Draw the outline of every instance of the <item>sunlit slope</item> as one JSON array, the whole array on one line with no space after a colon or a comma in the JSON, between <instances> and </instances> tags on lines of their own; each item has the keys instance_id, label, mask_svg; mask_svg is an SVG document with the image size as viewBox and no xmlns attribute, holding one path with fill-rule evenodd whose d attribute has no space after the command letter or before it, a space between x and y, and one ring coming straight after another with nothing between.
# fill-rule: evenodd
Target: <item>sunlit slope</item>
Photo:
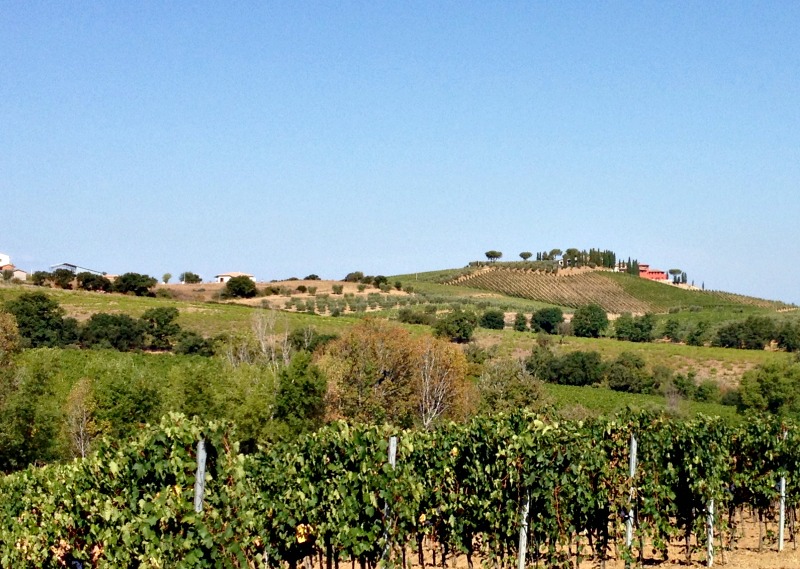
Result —
<instances>
[{"instance_id":1,"label":"sunlit slope","mask_svg":"<svg viewBox=\"0 0 800 569\"><path fill-rule=\"evenodd\" d=\"M728 293L686 289L625 274L613 273L609 271L583 271L570 273L563 271L556 274L499 267L487 267L455 278L449 282L462 287L470 287L573 308L592 303L600 304L607 312L618 313L629 312L633 313L664 312L672 308L685 308L693 306L706 308L747 307L778 310L786 304Z\"/></svg>"}]
</instances>

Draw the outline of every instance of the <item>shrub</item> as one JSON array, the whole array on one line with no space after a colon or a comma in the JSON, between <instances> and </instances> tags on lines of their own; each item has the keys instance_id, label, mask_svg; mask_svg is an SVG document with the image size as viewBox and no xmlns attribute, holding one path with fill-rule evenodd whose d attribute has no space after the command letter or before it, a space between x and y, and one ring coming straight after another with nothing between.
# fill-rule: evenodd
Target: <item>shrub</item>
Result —
<instances>
[{"instance_id":1,"label":"shrub","mask_svg":"<svg viewBox=\"0 0 800 569\"><path fill-rule=\"evenodd\" d=\"M484 328L496 330L502 330L505 326L505 314L500 310L492 309L485 312L480 319L480 326Z\"/></svg>"},{"instance_id":2,"label":"shrub","mask_svg":"<svg viewBox=\"0 0 800 569\"><path fill-rule=\"evenodd\" d=\"M117 314L97 313L92 316L80 330L80 341L83 346L128 351L142 349L145 345L146 324L140 320L136 320L125 314Z\"/></svg>"},{"instance_id":3,"label":"shrub","mask_svg":"<svg viewBox=\"0 0 800 569\"><path fill-rule=\"evenodd\" d=\"M153 296L151 290L157 283L156 279L147 275L129 272L122 275L115 280L113 284L113 291L125 294L132 293L137 296Z\"/></svg>"},{"instance_id":4,"label":"shrub","mask_svg":"<svg viewBox=\"0 0 800 569\"><path fill-rule=\"evenodd\" d=\"M552 367L552 375L555 382L560 384L582 386L600 384L603 378L603 364L599 353L594 351L577 351L569 353L562 357L555 360Z\"/></svg>"},{"instance_id":5,"label":"shrub","mask_svg":"<svg viewBox=\"0 0 800 569\"><path fill-rule=\"evenodd\" d=\"M598 304L590 304L576 309L571 322L574 334L579 337L598 337L605 330L608 325L608 319L604 310Z\"/></svg>"},{"instance_id":6,"label":"shrub","mask_svg":"<svg viewBox=\"0 0 800 569\"><path fill-rule=\"evenodd\" d=\"M200 276L192 272L187 272L180 273L179 279L182 283L189 284L197 284L203 281Z\"/></svg>"},{"instance_id":7,"label":"shrub","mask_svg":"<svg viewBox=\"0 0 800 569\"><path fill-rule=\"evenodd\" d=\"M332 287L332 293L336 295L341 295L343 291L343 285L341 284L333 284Z\"/></svg>"},{"instance_id":8,"label":"shrub","mask_svg":"<svg viewBox=\"0 0 800 569\"><path fill-rule=\"evenodd\" d=\"M185 355L196 355L209 357L214 355L214 343L196 332L192 331L183 331L179 335L174 349L175 353Z\"/></svg>"},{"instance_id":9,"label":"shrub","mask_svg":"<svg viewBox=\"0 0 800 569\"><path fill-rule=\"evenodd\" d=\"M550 308L543 308L533 313L531 317L531 331L543 331L549 334L553 334L557 333L558 325L564 321L562 309L554 307Z\"/></svg>"},{"instance_id":10,"label":"shrub","mask_svg":"<svg viewBox=\"0 0 800 569\"><path fill-rule=\"evenodd\" d=\"M471 340L478 322L476 314L460 311L453 311L437 321L434 327L434 334L438 337L443 337L457 343L466 343Z\"/></svg>"},{"instance_id":11,"label":"shrub","mask_svg":"<svg viewBox=\"0 0 800 569\"><path fill-rule=\"evenodd\" d=\"M57 301L40 292L24 293L17 298L6 302L5 309L15 317L19 333L25 347L61 347L74 342L77 336L77 322L73 319L64 317L64 312Z\"/></svg>"},{"instance_id":12,"label":"shrub","mask_svg":"<svg viewBox=\"0 0 800 569\"><path fill-rule=\"evenodd\" d=\"M514 323L514 330L521 332L524 332L528 330L527 318L524 313L516 313Z\"/></svg>"}]
</instances>

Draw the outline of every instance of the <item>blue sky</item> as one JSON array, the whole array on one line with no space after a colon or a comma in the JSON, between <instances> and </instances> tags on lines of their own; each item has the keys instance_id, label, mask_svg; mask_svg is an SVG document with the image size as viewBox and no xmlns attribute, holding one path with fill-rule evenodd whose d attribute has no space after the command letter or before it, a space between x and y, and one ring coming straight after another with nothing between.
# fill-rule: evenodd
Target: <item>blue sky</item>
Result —
<instances>
[{"instance_id":1,"label":"blue sky","mask_svg":"<svg viewBox=\"0 0 800 569\"><path fill-rule=\"evenodd\" d=\"M113 273L136 271L158 276L190 270L207 278L224 271L248 271L264 281L314 273L336 279L355 269L370 274L393 274L464 266L494 248L511 260L523 251L603 247L663 269L682 268L697 285L800 303L800 39L800 3L794 2L78 2L0 2L0 15L0 247L21 269L38 270L65 261Z\"/></svg>"}]
</instances>

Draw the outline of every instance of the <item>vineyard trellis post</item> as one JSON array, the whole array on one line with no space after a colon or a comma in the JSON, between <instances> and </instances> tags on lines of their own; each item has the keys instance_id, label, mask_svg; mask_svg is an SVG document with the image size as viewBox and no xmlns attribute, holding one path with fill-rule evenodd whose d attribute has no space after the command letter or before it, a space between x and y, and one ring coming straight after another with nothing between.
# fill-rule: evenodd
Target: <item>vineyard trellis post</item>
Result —
<instances>
[{"instance_id":1,"label":"vineyard trellis post","mask_svg":"<svg viewBox=\"0 0 800 569\"><path fill-rule=\"evenodd\" d=\"M203 508L204 493L205 487L206 455L205 441L202 438L197 445L197 467L195 481L195 486L194 509L196 513L201 513Z\"/></svg>"},{"instance_id":2,"label":"vineyard trellis post","mask_svg":"<svg viewBox=\"0 0 800 569\"><path fill-rule=\"evenodd\" d=\"M527 552L528 523L530 507L530 492L527 492L525 502L521 514L521 524L519 536L518 553L518 569L525 569Z\"/></svg>"},{"instance_id":3,"label":"vineyard trellis post","mask_svg":"<svg viewBox=\"0 0 800 569\"><path fill-rule=\"evenodd\" d=\"M394 470L396 466L397 444L398 440L396 436L392 436L389 440L388 457L389 466ZM391 548L389 542L389 528L387 524L384 534L384 539L386 542L381 558L382 562L386 558ZM388 500L384 506L384 520L388 520L389 512L389 504Z\"/></svg>"},{"instance_id":4,"label":"vineyard trellis post","mask_svg":"<svg viewBox=\"0 0 800 569\"><path fill-rule=\"evenodd\" d=\"M783 551L784 547L785 515L786 489L786 479L785 474L780 477L779 484L779 495L780 499L779 510L779 525L778 548L779 552ZM785 441L788 433L785 427L782 433L782 440Z\"/></svg>"},{"instance_id":5,"label":"vineyard trellis post","mask_svg":"<svg viewBox=\"0 0 800 569\"><path fill-rule=\"evenodd\" d=\"M633 535L633 521L634 513L633 502L635 498L635 493L634 480L637 464L637 449L638 451L637 441L635 435L631 435L630 445L629 474L631 484L630 493L631 506L627 513L626 526L626 547L630 548L632 543Z\"/></svg>"},{"instance_id":6,"label":"vineyard trellis post","mask_svg":"<svg viewBox=\"0 0 800 569\"><path fill-rule=\"evenodd\" d=\"M714 500L713 498L708 501L707 531L707 567L713 567L714 549L713 543L714 533Z\"/></svg>"},{"instance_id":7,"label":"vineyard trellis post","mask_svg":"<svg viewBox=\"0 0 800 569\"><path fill-rule=\"evenodd\" d=\"M785 476L781 476L779 483L780 504L779 507L779 527L778 552L783 551L784 547L785 510L786 494L786 480Z\"/></svg>"}]
</instances>

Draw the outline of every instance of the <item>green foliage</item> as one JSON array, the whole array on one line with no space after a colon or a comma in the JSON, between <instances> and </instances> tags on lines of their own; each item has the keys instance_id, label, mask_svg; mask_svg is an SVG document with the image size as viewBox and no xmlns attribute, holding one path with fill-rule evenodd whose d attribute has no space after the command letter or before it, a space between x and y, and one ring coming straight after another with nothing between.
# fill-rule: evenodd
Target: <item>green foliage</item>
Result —
<instances>
[{"instance_id":1,"label":"green foliage","mask_svg":"<svg viewBox=\"0 0 800 569\"><path fill-rule=\"evenodd\" d=\"M187 284L197 284L203 282L200 276L192 272L187 271L180 274L178 278L180 282Z\"/></svg>"},{"instance_id":2,"label":"green foliage","mask_svg":"<svg viewBox=\"0 0 800 569\"><path fill-rule=\"evenodd\" d=\"M746 410L750 409L785 416L800 417L800 363L774 362L746 372L742 378L739 391L740 397L740 410Z\"/></svg>"},{"instance_id":3,"label":"green foliage","mask_svg":"<svg viewBox=\"0 0 800 569\"><path fill-rule=\"evenodd\" d=\"M90 291L95 291L110 292L112 289L112 282L104 276L88 272L81 272L76 275L77 284L79 289Z\"/></svg>"},{"instance_id":4,"label":"green foliage","mask_svg":"<svg viewBox=\"0 0 800 569\"><path fill-rule=\"evenodd\" d=\"M167 272L168 273L164 273L162 277L162 281L164 284L168 284L168 283L172 277L172 274Z\"/></svg>"},{"instance_id":5,"label":"green foliage","mask_svg":"<svg viewBox=\"0 0 800 569\"><path fill-rule=\"evenodd\" d=\"M604 367L599 353L594 351L577 351L566 354L560 358L553 360L549 376L545 380L564 385L586 386L600 384L603 379Z\"/></svg>"},{"instance_id":6,"label":"green foliage","mask_svg":"<svg viewBox=\"0 0 800 569\"><path fill-rule=\"evenodd\" d=\"M145 346L146 325L143 321L134 319L124 314L116 314L98 313L91 316L89 320L80 329L80 341L82 346L90 348L111 349L122 351L142 350Z\"/></svg>"},{"instance_id":7,"label":"green foliage","mask_svg":"<svg viewBox=\"0 0 800 569\"><path fill-rule=\"evenodd\" d=\"M255 297L257 292L255 282L249 277L243 275L232 277L227 281L222 295L227 298L250 298Z\"/></svg>"},{"instance_id":8,"label":"green foliage","mask_svg":"<svg viewBox=\"0 0 800 569\"><path fill-rule=\"evenodd\" d=\"M528 330L528 323L527 318L524 313L520 312L516 313L513 326L515 331L524 332Z\"/></svg>"},{"instance_id":9,"label":"green foliage","mask_svg":"<svg viewBox=\"0 0 800 569\"><path fill-rule=\"evenodd\" d=\"M554 334L558 332L558 327L564 320L562 309L555 307L550 307L538 310L532 314L531 321L531 330L536 331L542 331L548 334Z\"/></svg>"},{"instance_id":10,"label":"green foliage","mask_svg":"<svg viewBox=\"0 0 800 569\"><path fill-rule=\"evenodd\" d=\"M333 284L332 287L332 293L335 295L341 295L343 291L343 285L341 284Z\"/></svg>"},{"instance_id":11,"label":"green foliage","mask_svg":"<svg viewBox=\"0 0 800 569\"><path fill-rule=\"evenodd\" d=\"M52 273L51 278L56 287L67 290L72 289L72 284L76 276L70 269L57 269Z\"/></svg>"},{"instance_id":12,"label":"green foliage","mask_svg":"<svg viewBox=\"0 0 800 569\"><path fill-rule=\"evenodd\" d=\"M144 323L147 336L146 344L148 349L159 350L171 350L174 342L182 330L175 320L178 318L179 312L177 308L171 307L158 307L149 309L139 318Z\"/></svg>"},{"instance_id":13,"label":"green foliage","mask_svg":"<svg viewBox=\"0 0 800 569\"><path fill-rule=\"evenodd\" d=\"M480 413L493 414L500 412L510 412L525 408L535 410L543 408L545 398L541 384L533 375L528 372L523 362L515 360L500 360L487 363L478 381L478 389L480 396Z\"/></svg>"},{"instance_id":14,"label":"green foliage","mask_svg":"<svg viewBox=\"0 0 800 569\"><path fill-rule=\"evenodd\" d=\"M74 319L64 318L64 311L54 299L40 292L34 293L24 293L16 299L7 301L5 305L5 310L13 314L16 320L19 332L26 347L52 347L63 346L75 341L77 324Z\"/></svg>"},{"instance_id":15,"label":"green foliage","mask_svg":"<svg viewBox=\"0 0 800 569\"><path fill-rule=\"evenodd\" d=\"M605 371L606 379L609 386L612 390L633 393L652 393L658 386L654 384L652 376L647 373L645 361L639 355L629 352L623 352L619 357L608 365Z\"/></svg>"},{"instance_id":16,"label":"green foliage","mask_svg":"<svg viewBox=\"0 0 800 569\"><path fill-rule=\"evenodd\" d=\"M155 278L148 275L131 272L129 272L117 277L113 283L113 291L125 294L132 294L136 296L153 296L152 288L156 286L157 282Z\"/></svg>"},{"instance_id":17,"label":"green foliage","mask_svg":"<svg viewBox=\"0 0 800 569\"><path fill-rule=\"evenodd\" d=\"M777 342L780 347L788 352L796 352L800 351L800 321L785 321L780 327L777 333Z\"/></svg>"},{"instance_id":18,"label":"green foliage","mask_svg":"<svg viewBox=\"0 0 800 569\"><path fill-rule=\"evenodd\" d=\"M31 282L36 286L44 286L52 279L52 275L48 272L44 271L35 271L31 276Z\"/></svg>"},{"instance_id":19,"label":"green foliage","mask_svg":"<svg viewBox=\"0 0 800 569\"><path fill-rule=\"evenodd\" d=\"M581 337L591 337L596 338L603 332L608 325L608 319L605 311L598 304L591 304L577 308L574 314L571 323L574 335Z\"/></svg>"},{"instance_id":20,"label":"green foliage","mask_svg":"<svg viewBox=\"0 0 800 569\"><path fill-rule=\"evenodd\" d=\"M179 335L174 350L176 354L187 355L196 355L209 357L214 355L214 347L213 342L205 338L197 332L184 330Z\"/></svg>"},{"instance_id":21,"label":"green foliage","mask_svg":"<svg viewBox=\"0 0 800 569\"><path fill-rule=\"evenodd\" d=\"M434 326L434 335L442 338L446 338L453 342L460 343L466 343L470 341L478 324L478 317L473 313L459 310L455 310L440 318Z\"/></svg>"},{"instance_id":22,"label":"green foliage","mask_svg":"<svg viewBox=\"0 0 800 569\"><path fill-rule=\"evenodd\" d=\"M502 252L494 250L490 250L485 252L485 255L489 261L490 262L495 262L502 257Z\"/></svg>"},{"instance_id":23,"label":"green foliage","mask_svg":"<svg viewBox=\"0 0 800 569\"><path fill-rule=\"evenodd\" d=\"M746 349L762 349L778 336L774 320L768 317L750 316L745 321L728 324L718 330L713 344L720 347Z\"/></svg>"},{"instance_id":24,"label":"green foliage","mask_svg":"<svg viewBox=\"0 0 800 569\"><path fill-rule=\"evenodd\" d=\"M312 364L310 352L302 351L294 355L289 365L280 371L278 379L278 387L275 404L275 418L285 423L289 430L290 434L295 435L312 431L321 426L325 412L325 398L327 386L325 378L317 367Z\"/></svg>"},{"instance_id":25,"label":"green foliage","mask_svg":"<svg viewBox=\"0 0 800 569\"><path fill-rule=\"evenodd\" d=\"M411 324L434 325L436 321L436 315L420 310L416 310L405 306L398 311L398 321L404 323Z\"/></svg>"},{"instance_id":26,"label":"green foliage","mask_svg":"<svg viewBox=\"0 0 800 569\"><path fill-rule=\"evenodd\" d=\"M638 317L634 317L629 313L623 313L614 323L614 337L619 340L635 342L650 342L653 338L653 331L655 327L655 320L652 314L647 314Z\"/></svg>"},{"instance_id":27,"label":"green foliage","mask_svg":"<svg viewBox=\"0 0 800 569\"><path fill-rule=\"evenodd\" d=\"M305 327L294 329L289 335L288 339L292 348L297 351L304 351L309 353L313 353L319 348L336 339L339 335L322 333L312 326L305 326Z\"/></svg>"},{"instance_id":28,"label":"green foliage","mask_svg":"<svg viewBox=\"0 0 800 569\"><path fill-rule=\"evenodd\" d=\"M480 318L479 323L482 328L497 330L502 330L505 326L505 315L502 310L494 309L490 309L483 313Z\"/></svg>"}]
</instances>

